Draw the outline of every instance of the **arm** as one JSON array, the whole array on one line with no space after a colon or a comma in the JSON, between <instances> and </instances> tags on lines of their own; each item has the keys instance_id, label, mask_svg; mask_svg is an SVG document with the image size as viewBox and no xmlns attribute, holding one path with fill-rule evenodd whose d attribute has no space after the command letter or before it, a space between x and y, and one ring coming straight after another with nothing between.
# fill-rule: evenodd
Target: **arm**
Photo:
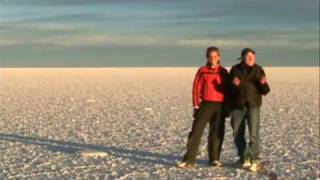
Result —
<instances>
[{"instance_id":1,"label":"arm","mask_svg":"<svg viewBox=\"0 0 320 180\"><path fill-rule=\"evenodd\" d=\"M228 76L228 84L227 82L228 86L227 84L229 91L229 95L233 94L237 94L243 84L238 78L235 73L235 72L233 67L230 71L229 75ZM234 81L236 80L234 79L238 79L239 80L239 84L237 86Z\"/></svg>"},{"instance_id":2,"label":"arm","mask_svg":"<svg viewBox=\"0 0 320 180\"><path fill-rule=\"evenodd\" d=\"M223 81L222 80L223 84L222 88L224 95L224 100L225 98L224 103L225 101L226 105L229 100L230 93L229 82L230 81L229 78L229 74L227 70L225 70L222 75Z\"/></svg>"},{"instance_id":3,"label":"arm","mask_svg":"<svg viewBox=\"0 0 320 180\"><path fill-rule=\"evenodd\" d=\"M202 99L200 98L202 98L202 94L203 80L201 74L201 70L199 69L196 74L195 77L193 85L193 105L195 109L198 109L200 107Z\"/></svg>"},{"instance_id":4,"label":"arm","mask_svg":"<svg viewBox=\"0 0 320 180\"><path fill-rule=\"evenodd\" d=\"M265 95L269 93L270 92L270 88L266 79L266 76L264 71L261 67L261 76L259 80L260 93L263 95Z\"/></svg>"},{"instance_id":5,"label":"arm","mask_svg":"<svg viewBox=\"0 0 320 180\"><path fill-rule=\"evenodd\" d=\"M230 76L227 70L226 70L223 75L223 83L224 81L223 88L224 96L224 100L222 108L222 113L223 117L229 117L230 115L230 93L229 80Z\"/></svg>"}]
</instances>

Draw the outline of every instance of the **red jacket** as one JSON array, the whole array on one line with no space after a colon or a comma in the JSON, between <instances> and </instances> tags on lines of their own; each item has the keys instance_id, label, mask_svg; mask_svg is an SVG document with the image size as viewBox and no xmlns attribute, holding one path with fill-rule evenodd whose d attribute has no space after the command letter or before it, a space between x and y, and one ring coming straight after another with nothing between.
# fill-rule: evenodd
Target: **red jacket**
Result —
<instances>
[{"instance_id":1,"label":"red jacket","mask_svg":"<svg viewBox=\"0 0 320 180\"><path fill-rule=\"evenodd\" d=\"M227 79L228 72L225 68L221 66L215 67L215 68L207 65L199 68L197 72L194 80L193 91L193 103L194 107L200 107L202 101L224 102L225 100L225 89L227 82L226 77Z\"/></svg>"}]
</instances>

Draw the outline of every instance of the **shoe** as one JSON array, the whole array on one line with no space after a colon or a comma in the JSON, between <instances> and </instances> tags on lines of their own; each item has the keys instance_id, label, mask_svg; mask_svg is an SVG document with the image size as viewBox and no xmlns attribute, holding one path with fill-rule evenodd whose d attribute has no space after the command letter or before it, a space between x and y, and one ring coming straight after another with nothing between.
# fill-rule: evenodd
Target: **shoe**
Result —
<instances>
[{"instance_id":1,"label":"shoe","mask_svg":"<svg viewBox=\"0 0 320 180\"><path fill-rule=\"evenodd\" d=\"M253 165L252 164L250 160L244 160L243 164L242 165L243 168L249 168Z\"/></svg>"},{"instance_id":2,"label":"shoe","mask_svg":"<svg viewBox=\"0 0 320 180\"><path fill-rule=\"evenodd\" d=\"M179 168L188 169L194 169L195 168L195 164L194 163L180 162L179 164L178 162L176 166Z\"/></svg>"},{"instance_id":3,"label":"shoe","mask_svg":"<svg viewBox=\"0 0 320 180\"><path fill-rule=\"evenodd\" d=\"M222 167L223 165L223 163L222 162L218 160L215 160L211 162L210 161L210 165L216 167Z\"/></svg>"},{"instance_id":4,"label":"shoe","mask_svg":"<svg viewBox=\"0 0 320 180\"><path fill-rule=\"evenodd\" d=\"M239 158L235 164L237 166L242 166L244 162L244 159L243 158Z\"/></svg>"},{"instance_id":5,"label":"shoe","mask_svg":"<svg viewBox=\"0 0 320 180\"><path fill-rule=\"evenodd\" d=\"M261 170L262 168L262 166L260 162L258 161L252 161L252 163L250 167L249 168L250 171L257 172Z\"/></svg>"}]
</instances>

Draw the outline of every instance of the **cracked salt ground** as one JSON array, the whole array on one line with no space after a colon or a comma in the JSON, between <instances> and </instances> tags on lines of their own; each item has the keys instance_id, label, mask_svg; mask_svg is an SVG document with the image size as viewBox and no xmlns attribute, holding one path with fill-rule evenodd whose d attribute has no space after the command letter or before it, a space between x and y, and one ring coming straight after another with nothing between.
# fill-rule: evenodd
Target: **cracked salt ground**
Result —
<instances>
[{"instance_id":1,"label":"cracked salt ground","mask_svg":"<svg viewBox=\"0 0 320 180\"><path fill-rule=\"evenodd\" d=\"M225 164L225 168L212 168L207 165L206 138L208 129L204 134L199 151L196 171L176 169L175 163L181 160L192 123L191 88L196 69L192 68L145 68L135 68L131 69L1 69L2 78L0 84L0 179L59 179L63 178L78 179L202 179L270 179L268 175L255 174L236 168L232 165L237 159L230 126L230 119L226 119L226 134L221 158ZM266 68L272 92L264 100L261 129L262 151L261 158L267 162L266 167L277 175L278 179L319 179L319 72L318 68Z\"/></svg>"}]
</instances>

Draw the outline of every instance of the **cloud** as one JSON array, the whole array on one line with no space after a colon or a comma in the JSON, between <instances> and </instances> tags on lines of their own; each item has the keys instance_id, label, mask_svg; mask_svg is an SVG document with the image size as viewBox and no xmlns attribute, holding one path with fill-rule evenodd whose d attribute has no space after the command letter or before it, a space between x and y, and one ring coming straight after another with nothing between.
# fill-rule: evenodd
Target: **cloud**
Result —
<instances>
[{"instance_id":1,"label":"cloud","mask_svg":"<svg viewBox=\"0 0 320 180\"><path fill-rule=\"evenodd\" d=\"M164 43L161 39L158 39L150 37L133 37L135 36L127 37L121 37L101 35L76 35L72 36L62 36L52 37L34 38L30 38L26 37L22 38L0 38L0 46L26 45L51 45L67 47L92 46L101 46L105 45L124 46L143 46L160 45Z\"/></svg>"},{"instance_id":2,"label":"cloud","mask_svg":"<svg viewBox=\"0 0 320 180\"><path fill-rule=\"evenodd\" d=\"M274 48L291 49L296 49L315 50L319 48L318 40L306 41L302 41L290 39L273 39L235 39L188 39L169 39L157 37L145 36L118 36L96 35L75 35L71 36L46 37L40 38L26 38L28 37L20 38L0 38L0 46L28 45L51 45L63 47L70 47L93 46L161 46L184 47L207 47L211 45L215 45L220 47L231 48L256 47Z\"/></svg>"},{"instance_id":3,"label":"cloud","mask_svg":"<svg viewBox=\"0 0 320 180\"><path fill-rule=\"evenodd\" d=\"M113 36L97 35L88 35L86 36L78 36L66 37L50 38L46 38L38 41L38 43L45 44L49 44L61 46L94 46L109 45L122 46L126 45L127 46L129 45L133 46L137 45L142 46L155 45L159 41L154 38L150 37L117 37Z\"/></svg>"},{"instance_id":4,"label":"cloud","mask_svg":"<svg viewBox=\"0 0 320 180\"><path fill-rule=\"evenodd\" d=\"M61 32L72 31L76 30L76 27L71 25L64 24L50 23L43 23L39 24L31 23L0 23L0 29L2 29L2 31L6 30L10 31L15 30L26 30L35 31L54 32Z\"/></svg>"},{"instance_id":5,"label":"cloud","mask_svg":"<svg viewBox=\"0 0 320 180\"><path fill-rule=\"evenodd\" d=\"M8 38L2 37L0 39L0 47L12 46L16 45L21 44L21 41L17 39L12 38Z\"/></svg>"},{"instance_id":6,"label":"cloud","mask_svg":"<svg viewBox=\"0 0 320 180\"><path fill-rule=\"evenodd\" d=\"M315 40L306 42L300 42L296 40L281 40L283 39L275 40L266 39L262 40L257 40L231 39L188 39L184 40L181 40L177 43L183 46L200 47L206 47L212 45L213 45L230 48L234 48L253 47L259 47L276 48L295 49L317 50L319 47L318 41Z\"/></svg>"},{"instance_id":7,"label":"cloud","mask_svg":"<svg viewBox=\"0 0 320 180\"><path fill-rule=\"evenodd\" d=\"M241 48L246 46L255 47L277 48L288 49L294 49L317 50L319 46L316 33L314 33L320 29L310 30L304 30L293 28L279 28L266 30L262 29L239 30L235 31L230 30L214 32L201 36L203 37L187 36L176 36L169 33L167 34L159 34L155 37L155 33L131 33L99 32L95 31L91 32L86 28L80 25L78 26L69 24L55 23L0 23L0 33L1 31L0 46L3 47L25 45L50 45L60 47L73 47L96 46L158 46L181 47L205 47L213 45L230 48Z\"/></svg>"}]
</instances>

